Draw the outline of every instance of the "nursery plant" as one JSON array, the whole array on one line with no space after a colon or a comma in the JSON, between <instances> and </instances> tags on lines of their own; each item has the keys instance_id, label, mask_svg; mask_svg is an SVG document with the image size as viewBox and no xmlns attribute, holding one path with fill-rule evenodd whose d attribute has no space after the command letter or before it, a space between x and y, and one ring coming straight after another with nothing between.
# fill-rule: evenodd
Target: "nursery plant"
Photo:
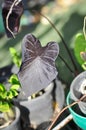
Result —
<instances>
[{"instance_id":1,"label":"nursery plant","mask_svg":"<svg viewBox=\"0 0 86 130\"><path fill-rule=\"evenodd\" d=\"M31 95L36 92L40 91L42 89L46 88L56 77L58 72L55 66L55 61L59 52L59 48L57 43L53 41L48 43L45 47L42 47L40 42L35 36L31 34L27 34L24 38L23 40L22 47L22 59L21 66L19 61L19 64L15 59L18 57L15 55L14 61L19 67L20 65L20 71L19 69L18 76L21 86L21 90L23 91L23 95L27 97ZM16 11L15 12L14 6L16 9L17 5L21 5L21 1L16 1L16 0L13 2L14 1L10 1L14 3L13 4L11 3L12 7L11 5L12 8L9 9L9 7L7 8L7 4L8 3L4 3L6 4L5 8L3 5L3 12L7 10L6 9L8 9L9 10L7 14L4 16L5 13L3 13L3 16L5 23L4 25L8 32L7 31L7 35L9 33L8 37L9 36L13 36L14 38L14 33L18 31L19 25L20 16L21 16L23 10L21 6L18 6L21 8L20 11L21 13L16 16L15 19L18 18L17 25L15 24L12 28L11 24L12 26L10 19L11 21L10 17L12 18L11 14L13 9L14 9L14 15ZM66 43L65 42L63 38L59 32L52 23L48 20L54 28L59 35L63 43L64 44L67 51L70 56L72 63L74 66L75 72L73 71L72 70L60 55L59 55L61 59L65 62L65 64L73 75L74 74L75 77L77 74L77 69L75 65L74 61L68 48ZM80 50L80 54L79 59L81 55L82 61L84 58L84 62L85 60L85 51L86 48L83 48L84 50ZM83 38L82 34L80 38L79 36L77 41L76 39L76 43L79 42L83 41L83 43L86 42L82 40ZM85 62L83 64L81 60L80 62L85 69ZM77 58L77 53L75 48L75 53ZM17 53L15 51L13 55L15 54ZM85 87L86 86L82 87L84 89ZM77 102L74 103L78 103L78 100ZM9 20L9 25L8 23ZM49 130L51 129L50 127ZM6 0L5 2L7 2ZM79 101L81 101L80 99ZM8 1L9 3L9 0Z\"/></svg>"},{"instance_id":2,"label":"nursery plant","mask_svg":"<svg viewBox=\"0 0 86 130\"><path fill-rule=\"evenodd\" d=\"M46 46L42 47L40 42L35 36L31 34L27 34L24 38L23 41L22 46L22 60L15 49L11 47L10 50L10 51L14 64L20 68L18 76L19 76L19 80L21 84L21 91L18 97L20 101L20 105L25 107L30 111L30 115L29 118L37 124L41 123L41 122L49 120L52 117L53 113L53 100L52 93L54 86L53 80L54 80L57 74L57 71L55 67L55 60L59 52L59 48L57 43L52 41L53 42L49 42ZM25 76L23 82L22 80L23 76ZM21 75L23 71L23 75L21 77ZM34 99L32 100L28 100L28 98L30 99ZM20 108L22 112L22 107L20 107ZM41 112L38 111L41 109ZM49 107L48 108L48 109L45 108ZM33 108L34 105L34 110ZM46 116L43 116L44 115Z\"/></svg>"},{"instance_id":3,"label":"nursery plant","mask_svg":"<svg viewBox=\"0 0 86 130\"><path fill-rule=\"evenodd\" d=\"M34 75L32 75L30 74L32 73L28 74L31 75L32 78L32 80L36 80L34 79L37 77L36 82L37 81L40 82L37 80L41 80L42 81L41 79L39 79L37 79L41 77L40 76L38 77L36 76L34 72L35 71L35 66L36 67L38 67L35 64L35 63L31 61L30 62L29 61L29 59L35 61L33 60L37 60L35 59L39 57L43 58L42 57L46 59L44 60L48 61L43 63L45 63L44 70L43 72L39 71L39 70L36 70L37 72L36 71L37 75L38 75L42 75L43 76L41 78L44 76L45 77L47 76L45 75L44 75L41 74L43 73L48 75L49 72L44 72L48 70L45 70L45 68L49 68L47 66L51 67L52 72L54 69L55 74L54 72L52 76L54 77L49 76L50 81L47 81L51 83L51 80L52 82L55 78L57 74L57 71L55 67L54 68L55 64L55 63L52 62L56 61L52 58L54 55L54 58L56 54L59 53L59 48L57 44L58 43L51 42L50 41L46 47L42 47L41 46L39 40L35 38L36 37L31 34L29 34L25 36L23 40L23 44L27 44L22 46L26 46L24 47L28 46L28 52L26 47L26 50L21 49L23 50L21 51L24 51L24 54L21 54L25 56L21 56L26 58L27 58L27 60L29 64L30 63L30 66L28 66L28 69L29 71L30 67L31 67L34 66L33 70L31 71ZM20 72L21 70L20 65L21 67L23 66L21 65L25 62L23 60L23 62L22 61L22 59L21 59L19 54L18 53L14 48L10 47L10 55L11 53L13 63L19 68L20 68ZM36 63L38 66L39 64L39 69L41 69L41 65L42 67L43 65ZM39 85L37 86L40 86L40 90L42 90L42 86L41 88L42 83ZM27 89L23 88L26 89L23 91L27 91L28 88L28 84L26 88L27 88ZM31 48L30 43L31 43L33 48ZM34 87L36 84L31 87L35 89ZM26 65L28 65L28 64L25 64L24 68L25 66L27 69ZM27 82L29 82L28 80L30 79L26 79ZM45 54L43 54L43 52L41 51L44 51ZM45 82L44 79L45 80L44 78L43 80L43 82ZM56 50L58 47L58 51ZM30 58L27 57L32 57ZM24 58L25 61L26 63L26 61ZM32 66L31 63L31 62L32 62ZM46 63L49 62L51 63ZM33 82L36 83L35 81ZM43 85L46 86L48 85ZM21 82L21 79L20 80ZM25 84L24 85L25 87ZM28 92L29 94L29 91ZM31 93L30 94L31 96ZM43 50L42 49L43 48Z\"/></svg>"},{"instance_id":4,"label":"nursery plant","mask_svg":"<svg viewBox=\"0 0 86 130\"><path fill-rule=\"evenodd\" d=\"M16 75L12 75L8 80L8 84L10 85L6 86L5 84L0 84L0 129L1 129L3 128L3 130L4 130L4 127L6 129L5 127L10 130L10 126L11 128L13 127L9 125L12 125L12 123L16 118L16 113L17 115L16 110L19 111L19 109L15 107L13 100L14 98L18 96L18 90L20 86L20 84ZM18 121L16 122L19 122L19 118ZM18 127L17 130L19 127L18 125Z\"/></svg>"}]
</instances>

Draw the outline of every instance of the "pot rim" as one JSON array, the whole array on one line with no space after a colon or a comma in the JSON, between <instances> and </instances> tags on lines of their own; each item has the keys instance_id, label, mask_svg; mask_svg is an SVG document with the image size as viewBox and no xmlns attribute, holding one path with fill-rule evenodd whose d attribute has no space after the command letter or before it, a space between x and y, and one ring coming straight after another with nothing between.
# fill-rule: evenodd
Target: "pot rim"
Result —
<instances>
[{"instance_id":1,"label":"pot rim","mask_svg":"<svg viewBox=\"0 0 86 130\"><path fill-rule=\"evenodd\" d=\"M40 99L40 100L49 94L53 92L52 91L54 87L54 82L51 82L47 87L46 89L45 87L45 93L42 94L42 95L32 99L28 99L28 97L26 101L26 99L24 100L20 100L20 102L26 102L24 101L34 102Z\"/></svg>"},{"instance_id":2,"label":"pot rim","mask_svg":"<svg viewBox=\"0 0 86 130\"><path fill-rule=\"evenodd\" d=\"M73 110L72 107L70 107L68 108L72 115L73 112L73 115L78 117L79 118L86 119L86 117L85 117L81 115L80 115ZM70 99L70 91L67 96L66 103L67 101L67 105L70 105L69 101Z\"/></svg>"},{"instance_id":3,"label":"pot rim","mask_svg":"<svg viewBox=\"0 0 86 130\"><path fill-rule=\"evenodd\" d=\"M10 130L12 127L13 126L17 123L20 118L20 109L16 106L14 104L13 108L14 106L15 114L15 119L11 122L12 123L7 126L3 128L0 129L6 130L5 129L9 130L8 129Z\"/></svg>"},{"instance_id":4,"label":"pot rim","mask_svg":"<svg viewBox=\"0 0 86 130\"><path fill-rule=\"evenodd\" d=\"M86 71L85 71L83 72L82 72L78 75L75 77L70 86L70 88L71 98L76 101L79 99L74 93L74 88L77 86L75 86L78 80L78 86L80 84L81 86L82 82L86 79ZM81 102L82 102L82 101L81 100Z\"/></svg>"}]
</instances>

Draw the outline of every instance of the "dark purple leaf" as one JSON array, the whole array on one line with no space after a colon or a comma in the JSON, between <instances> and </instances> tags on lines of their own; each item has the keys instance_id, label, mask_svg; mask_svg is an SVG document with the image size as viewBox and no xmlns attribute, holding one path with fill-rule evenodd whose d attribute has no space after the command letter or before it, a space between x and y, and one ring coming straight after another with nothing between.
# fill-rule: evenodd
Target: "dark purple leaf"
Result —
<instances>
[{"instance_id":1,"label":"dark purple leaf","mask_svg":"<svg viewBox=\"0 0 86 130\"><path fill-rule=\"evenodd\" d=\"M51 82L52 81L56 78L57 73L58 73L55 66L55 61L59 52L59 48L57 43L55 42L50 42L44 47L42 47L40 42L36 37L31 34L29 34L25 36L23 40L22 49L22 64L20 68L20 70L18 74L19 79L22 87L22 89L26 95L27 96L29 96L36 92L40 91L42 89L47 87Z\"/></svg>"},{"instance_id":2,"label":"dark purple leaf","mask_svg":"<svg viewBox=\"0 0 86 130\"><path fill-rule=\"evenodd\" d=\"M19 29L20 21L21 16L23 12L23 7L22 0L18 5L14 5L12 11L13 12L9 15L8 24L9 29L15 34L17 34ZM4 0L4 1L2 5L2 14L4 25L6 32L7 36L9 37L13 37L13 36L9 30L7 28L6 22L6 18L10 9L11 5L13 4L14 0Z\"/></svg>"}]
</instances>

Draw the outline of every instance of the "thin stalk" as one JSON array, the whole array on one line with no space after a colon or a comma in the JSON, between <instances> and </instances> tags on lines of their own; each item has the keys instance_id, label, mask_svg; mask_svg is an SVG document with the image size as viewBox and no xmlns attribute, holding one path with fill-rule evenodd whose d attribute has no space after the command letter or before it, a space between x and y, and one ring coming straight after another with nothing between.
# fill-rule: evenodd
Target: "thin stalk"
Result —
<instances>
[{"instance_id":1,"label":"thin stalk","mask_svg":"<svg viewBox=\"0 0 86 130\"><path fill-rule=\"evenodd\" d=\"M52 128L57 120L64 111L69 108L77 104L85 98L86 98L86 95L83 95L81 98L71 104L68 105L61 110L59 114L58 112L58 114L53 121L48 129L48 130L52 130Z\"/></svg>"},{"instance_id":2,"label":"thin stalk","mask_svg":"<svg viewBox=\"0 0 86 130\"><path fill-rule=\"evenodd\" d=\"M51 130L60 130L62 128L73 119L73 116L71 114L69 115L64 119L57 125Z\"/></svg>"},{"instance_id":3,"label":"thin stalk","mask_svg":"<svg viewBox=\"0 0 86 130\"><path fill-rule=\"evenodd\" d=\"M65 64L70 71L71 72L72 72L75 77L78 73L78 70L73 58L69 49L64 39L61 34L55 26L50 20L51 19L49 19L44 15L42 13L35 11L37 10L32 10L33 13L37 13L44 17L50 24L55 30L61 39L63 44L65 47L68 53L72 63L74 67L75 72L73 72L73 71L69 66L65 60L60 56L59 55L60 58ZM27 10L29 8L24 9Z\"/></svg>"},{"instance_id":4,"label":"thin stalk","mask_svg":"<svg viewBox=\"0 0 86 130\"><path fill-rule=\"evenodd\" d=\"M86 17L85 15L84 20L83 31L85 39L86 41Z\"/></svg>"},{"instance_id":5,"label":"thin stalk","mask_svg":"<svg viewBox=\"0 0 86 130\"><path fill-rule=\"evenodd\" d=\"M68 64L67 63L63 58L63 57L60 56L62 55L58 55L60 59L64 62L67 67L72 74L75 75L75 74Z\"/></svg>"},{"instance_id":6,"label":"thin stalk","mask_svg":"<svg viewBox=\"0 0 86 130\"><path fill-rule=\"evenodd\" d=\"M76 75L77 70L78 70L73 58L69 49L64 39L61 34L55 26L50 20L50 19L46 17L46 16L41 13L37 12L46 19L48 20L48 21L55 30L60 37L62 41L62 42L66 49L68 53L72 63L74 67L75 73L75 77ZM35 10L35 12L36 12L36 11Z\"/></svg>"}]
</instances>

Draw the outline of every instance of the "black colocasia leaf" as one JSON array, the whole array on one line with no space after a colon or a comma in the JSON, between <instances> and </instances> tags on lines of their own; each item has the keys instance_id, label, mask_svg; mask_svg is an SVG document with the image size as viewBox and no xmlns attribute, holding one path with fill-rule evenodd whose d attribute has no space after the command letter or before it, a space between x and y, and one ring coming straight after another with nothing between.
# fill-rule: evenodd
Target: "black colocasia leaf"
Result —
<instances>
[{"instance_id":1,"label":"black colocasia leaf","mask_svg":"<svg viewBox=\"0 0 86 130\"><path fill-rule=\"evenodd\" d=\"M22 47L22 63L20 69L18 73L18 77L22 87L22 90L27 97L41 90L42 89L46 88L56 77L58 73L56 68L55 65L55 61L59 53L59 47L57 43L53 41L48 43L46 46L42 47L40 42L35 36L31 34L27 34L24 38L23 40Z\"/></svg>"},{"instance_id":2,"label":"black colocasia leaf","mask_svg":"<svg viewBox=\"0 0 86 130\"><path fill-rule=\"evenodd\" d=\"M16 3L20 0L16 0L16 1L11 11L12 11L9 16L8 21L8 26L10 30L14 33L14 35L18 33L20 23L20 19L22 15L23 11L23 5L21 0L18 4ZM7 29L6 19L7 20L6 18L10 9L12 5L15 0L4 0L4 2L2 4L2 14L4 25L6 31L7 37L10 37L8 38L13 37L12 33Z\"/></svg>"}]
</instances>

